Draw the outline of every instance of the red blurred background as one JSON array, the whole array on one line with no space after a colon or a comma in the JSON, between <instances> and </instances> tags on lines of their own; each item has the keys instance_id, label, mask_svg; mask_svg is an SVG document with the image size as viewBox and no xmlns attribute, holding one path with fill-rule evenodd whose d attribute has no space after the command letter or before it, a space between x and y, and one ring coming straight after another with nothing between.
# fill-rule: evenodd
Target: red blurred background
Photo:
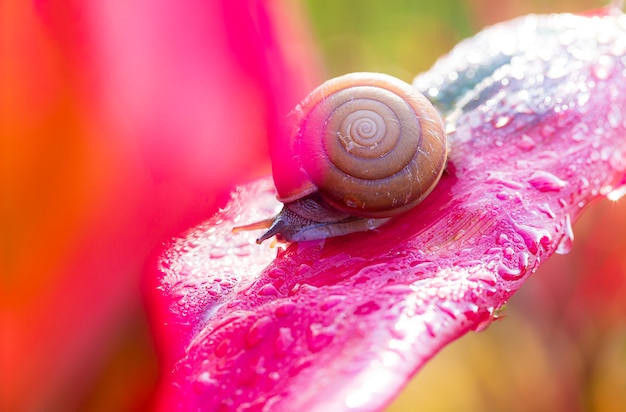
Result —
<instances>
[{"instance_id":1,"label":"red blurred background","mask_svg":"<svg viewBox=\"0 0 626 412\"><path fill-rule=\"evenodd\" d=\"M161 0L127 2L38 0L34 2L11 1L2 5L1 91L2 95L3 188L2 201L3 274L0 411L85 410L146 410L159 372L141 293L141 273L151 253L162 241L212 215L235 184L270 172L266 136L275 130L280 119L319 81L311 41L299 6L286 1L218 1L190 0L182 4Z\"/></svg>"},{"instance_id":2,"label":"red blurred background","mask_svg":"<svg viewBox=\"0 0 626 412\"><path fill-rule=\"evenodd\" d=\"M0 122L2 133L2 274L0 364L0 410L145 410L160 373L141 292L141 273L152 252L164 239L210 216L234 184L269 172L266 139L284 114L322 78L352 71L383 71L409 81L457 42L489 24L531 12L577 12L602 6L604 2L585 0L538 1L510 0L495 3L484 0L438 2L393 0L389 1L190 1L176 7L163 0L126 2L40 0L33 2L7 1L2 3L0 45ZM471 334L447 347L420 372L389 410L525 410L544 411L622 410L626 399L626 202L601 201L591 206L575 226L576 241L570 255L552 257L511 301L501 320L480 334Z\"/></svg>"}]
</instances>

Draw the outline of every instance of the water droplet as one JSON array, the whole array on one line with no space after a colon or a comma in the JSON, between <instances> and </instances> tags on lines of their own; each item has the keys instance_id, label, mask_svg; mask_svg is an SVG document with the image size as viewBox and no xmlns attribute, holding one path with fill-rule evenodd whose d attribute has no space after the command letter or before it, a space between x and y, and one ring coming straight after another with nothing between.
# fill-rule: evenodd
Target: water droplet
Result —
<instances>
[{"instance_id":1,"label":"water droplet","mask_svg":"<svg viewBox=\"0 0 626 412\"><path fill-rule=\"evenodd\" d=\"M257 345L266 335L271 328L272 323L272 319L268 316L264 316L255 321L249 329L246 335L245 340L247 345L251 348Z\"/></svg>"},{"instance_id":2,"label":"water droplet","mask_svg":"<svg viewBox=\"0 0 626 412\"><path fill-rule=\"evenodd\" d=\"M555 253L560 254L566 254L570 252L573 245L574 235L570 215L566 214L563 225L564 233L560 240Z\"/></svg>"},{"instance_id":3,"label":"water droplet","mask_svg":"<svg viewBox=\"0 0 626 412\"><path fill-rule=\"evenodd\" d=\"M476 332L481 332L485 330L490 326L494 319L490 316L487 316L487 317L476 324L472 329Z\"/></svg>"},{"instance_id":4,"label":"water droplet","mask_svg":"<svg viewBox=\"0 0 626 412\"><path fill-rule=\"evenodd\" d=\"M607 118L608 121L610 126L615 129L619 127L622 121L622 114L620 109L615 105L611 105L611 108L608 113Z\"/></svg>"},{"instance_id":5,"label":"water droplet","mask_svg":"<svg viewBox=\"0 0 626 412\"><path fill-rule=\"evenodd\" d=\"M215 350L215 355L218 357L223 357L227 355L231 346L231 342L229 338L225 338L218 344Z\"/></svg>"},{"instance_id":6,"label":"water droplet","mask_svg":"<svg viewBox=\"0 0 626 412\"><path fill-rule=\"evenodd\" d=\"M541 129L540 134L545 138L551 137L556 132L556 128L554 126L550 125L544 125Z\"/></svg>"},{"instance_id":7,"label":"water droplet","mask_svg":"<svg viewBox=\"0 0 626 412\"><path fill-rule=\"evenodd\" d=\"M524 150L528 150L526 151L533 149L536 145L536 144L535 140L531 137L525 134L522 134L521 138L516 141L516 145L521 149Z\"/></svg>"},{"instance_id":8,"label":"water droplet","mask_svg":"<svg viewBox=\"0 0 626 412\"><path fill-rule=\"evenodd\" d=\"M344 301L345 301L346 297L343 295L329 295L329 296L325 298L320 308L321 310L325 311L335 306Z\"/></svg>"},{"instance_id":9,"label":"water droplet","mask_svg":"<svg viewBox=\"0 0 626 412\"><path fill-rule=\"evenodd\" d=\"M285 276L285 272L283 269L277 268L271 268L267 273L268 276L272 278L284 278Z\"/></svg>"},{"instance_id":10,"label":"water droplet","mask_svg":"<svg viewBox=\"0 0 626 412\"><path fill-rule=\"evenodd\" d=\"M517 233L521 236L523 241L530 253L537 254L539 245L547 247L551 241L551 236L550 232L545 229L539 228L534 227L522 224L517 224L513 221L514 228Z\"/></svg>"},{"instance_id":11,"label":"water droplet","mask_svg":"<svg viewBox=\"0 0 626 412\"><path fill-rule=\"evenodd\" d=\"M309 273L311 272L312 268L312 266L308 264L304 263L301 263L296 270L296 274L300 277L306 278ZM302 243L298 243L299 247L302 246Z\"/></svg>"},{"instance_id":12,"label":"water droplet","mask_svg":"<svg viewBox=\"0 0 626 412\"><path fill-rule=\"evenodd\" d=\"M289 291L289 296L293 296L298 294L303 295L305 295L309 293L314 293L318 288L315 286L307 284L301 283L295 283Z\"/></svg>"},{"instance_id":13,"label":"water droplet","mask_svg":"<svg viewBox=\"0 0 626 412\"><path fill-rule=\"evenodd\" d=\"M293 345L294 339L291 329L286 327L281 327L278 331L277 337L274 343L274 348L276 355L281 357L287 355L289 348Z\"/></svg>"},{"instance_id":14,"label":"water droplet","mask_svg":"<svg viewBox=\"0 0 626 412\"><path fill-rule=\"evenodd\" d=\"M607 193L607 198L612 201L617 201L623 197L626 193L626 185L622 185L622 186L615 189L608 194Z\"/></svg>"},{"instance_id":15,"label":"water droplet","mask_svg":"<svg viewBox=\"0 0 626 412\"><path fill-rule=\"evenodd\" d=\"M499 275L505 280L515 280L519 278L522 274L522 271L518 268L510 268L503 263L499 263L497 270Z\"/></svg>"},{"instance_id":16,"label":"water droplet","mask_svg":"<svg viewBox=\"0 0 626 412\"><path fill-rule=\"evenodd\" d=\"M582 194L584 190L586 190L590 185L589 181L586 177L582 176L580 178L580 183L579 187L578 194ZM595 196L595 194L592 195Z\"/></svg>"},{"instance_id":17,"label":"water droplet","mask_svg":"<svg viewBox=\"0 0 626 412\"><path fill-rule=\"evenodd\" d=\"M214 248L210 251L209 256L212 259L218 259L223 257L227 254L226 250L225 250L221 248L217 247L215 248Z\"/></svg>"},{"instance_id":18,"label":"water droplet","mask_svg":"<svg viewBox=\"0 0 626 412\"><path fill-rule=\"evenodd\" d=\"M610 47L610 52L613 56L617 57L621 57L625 55L626 53L626 41L624 41L624 37L620 36Z\"/></svg>"},{"instance_id":19,"label":"water droplet","mask_svg":"<svg viewBox=\"0 0 626 412\"><path fill-rule=\"evenodd\" d=\"M497 128L501 128L509 124L511 120L511 118L510 116L502 115L495 119L494 126Z\"/></svg>"},{"instance_id":20,"label":"water droplet","mask_svg":"<svg viewBox=\"0 0 626 412\"><path fill-rule=\"evenodd\" d=\"M485 253L489 255L498 254L499 254L502 252L502 248L498 247L493 247L489 249L485 252ZM470 280L472 280L471 277Z\"/></svg>"},{"instance_id":21,"label":"water droplet","mask_svg":"<svg viewBox=\"0 0 626 412\"><path fill-rule=\"evenodd\" d=\"M192 383L192 387L195 392L200 395L214 390L219 386L219 381L211 377L210 373L208 371L204 371L197 376L195 381Z\"/></svg>"},{"instance_id":22,"label":"water droplet","mask_svg":"<svg viewBox=\"0 0 626 412\"><path fill-rule=\"evenodd\" d=\"M518 266L521 272L523 273L528 269L529 261L529 254L523 251L519 253L518 258Z\"/></svg>"},{"instance_id":23,"label":"water droplet","mask_svg":"<svg viewBox=\"0 0 626 412\"><path fill-rule=\"evenodd\" d=\"M308 345L311 351L317 352L325 347L330 344L334 337L333 329L329 327L325 327L319 323L314 323L309 326L310 333L308 337Z\"/></svg>"},{"instance_id":24,"label":"water droplet","mask_svg":"<svg viewBox=\"0 0 626 412\"><path fill-rule=\"evenodd\" d=\"M234 252L236 256L240 257L244 257L249 256L252 252L253 248L249 245L242 245L234 249Z\"/></svg>"},{"instance_id":25,"label":"water droplet","mask_svg":"<svg viewBox=\"0 0 626 412\"><path fill-rule=\"evenodd\" d=\"M499 184L512 189L519 189L523 188L523 185L515 181L510 180L504 177L502 173L493 171L490 171L487 178L485 179L485 183L492 184Z\"/></svg>"},{"instance_id":26,"label":"water droplet","mask_svg":"<svg viewBox=\"0 0 626 412\"><path fill-rule=\"evenodd\" d=\"M433 98L437 97L439 93L439 90L436 88L432 87L430 88L429 88L427 92L430 97Z\"/></svg>"},{"instance_id":27,"label":"water droplet","mask_svg":"<svg viewBox=\"0 0 626 412\"><path fill-rule=\"evenodd\" d=\"M274 371L268 374L269 379L270 379L276 382L276 381L280 380L280 374L278 372Z\"/></svg>"},{"instance_id":28,"label":"water droplet","mask_svg":"<svg viewBox=\"0 0 626 412\"><path fill-rule=\"evenodd\" d=\"M507 234L505 233L500 233L497 240L497 244L501 246L505 246L511 243L509 238Z\"/></svg>"},{"instance_id":29,"label":"water droplet","mask_svg":"<svg viewBox=\"0 0 626 412\"><path fill-rule=\"evenodd\" d=\"M496 193L496 198L500 200L505 201L509 200L511 197L509 193L503 191Z\"/></svg>"},{"instance_id":30,"label":"water droplet","mask_svg":"<svg viewBox=\"0 0 626 412\"><path fill-rule=\"evenodd\" d=\"M383 286L381 291L392 294L397 295L403 295L413 292L412 288L408 285L404 284L390 284ZM414 266L416 262L412 262L411 265Z\"/></svg>"},{"instance_id":31,"label":"water droplet","mask_svg":"<svg viewBox=\"0 0 626 412\"><path fill-rule=\"evenodd\" d=\"M610 76L613 66L613 60L609 55L604 55L599 57L597 62L592 68L592 74L599 80L606 80Z\"/></svg>"},{"instance_id":32,"label":"water droplet","mask_svg":"<svg viewBox=\"0 0 626 412\"><path fill-rule=\"evenodd\" d=\"M549 205L545 203L541 203L543 204L538 204L537 207L538 211L553 219L556 217L556 214L554 213Z\"/></svg>"},{"instance_id":33,"label":"water droplet","mask_svg":"<svg viewBox=\"0 0 626 412\"><path fill-rule=\"evenodd\" d=\"M449 301L445 301L438 305L438 306L441 311L447 315L452 319L457 319L457 318L459 314L457 309L454 305L454 304Z\"/></svg>"},{"instance_id":34,"label":"water droplet","mask_svg":"<svg viewBox=\"0 0 626 412\"><path fill-rule=\"evenodd\" d=\"M480 266L482 263L482 261L477 259L472 260L472 259L468 260L465 260L457 262L456 265L458 267L465 267Z\"/></svg>"},{"instance_id":35,"label":"water droplet","mask_svg":"<svg viewBox=\"0 0 626 412\"><path fill-rule=\"evenodd\" d=\"M582 141L588 138L589 136L589 129L587 125L583 123L577 123L571 130L571 135L573 140L576 141Z\"/></svg>"},{"instance_id":36,"label":"water droplet","mask_svg":"<svg viewBox=\"0 0 626 412\"><path fill-rule=\"evenodd\" d=\"M376 303L372 301L370 301L366 303L359 306L355 309L354 314L359 315L366 315L374 312L379 310L380 306Z\"/></svg>"},{"instance_id":37,"label":"water droplet","mask_svg":"<svg viewBox=\"0 0 626 412\"><path fill-rule=\"evenodd\" d=\"M295 309L296 305L293 302L289 301L285 301L280 304L275 310L275 315L280 318L284 318L292 314Z\"/></svg>"},{"instance_id":38,"label":"water droplet","mask_svg":"<svg viewBox=\"0 0 626 412\"><path fill-rule=\"evenodd\" d=\"M539 170L534 172L529 179L529 183L536 189L542 192L549 192L553 191L557 192L567 185L567 182L560 179L556 176L551 173L544 171Z\"/></svg>"},{"instance_id":39,"label":"water droplet","mask_svg":"<svg viewBox=\"0 0 626 412\"><path fill-rule=\"evenodd\" d=\"M611 155L609 159L609 164L613 170L617 171L618 172L624 172L626 169L626 157L619 151L614 151Z\"/></svg>"},{"instance_id":40,"label":"water droplet","mask_svg":"<svg viewBox=\"0 0 626 412\"><path fill-rule=\"evenodd\" d=\"M261 296L277 296L279 293L275 286L272 284L266 284L258 290L258 295Z\"/></svg>"},{"instance_id":41,"label":"water droplet","mask_svg":"<svg viewBox=\"0 0 626 412\"><path fill-rule=\"evenodd\" d=\"M437 329L436 321L434 319L430 319L426 318L423 323L429 336L434 337L436 337Z\"/></svg>"},{"instance_id":42,"label":"water droplet","mask_svg":"<svg viewBox=\"0 0 626 412\"><path fill-rule=\"evenodd\" d=\"M394 324L392 324L388 326L388 330L390 333L393 339L400 340L401 340L405 339L407 335L407 331L402 322L397 322Z\"/></svg>"},{"instance_id":43,"label":"water droplet","mask_svg":"<svg viewBox=\"0 0 626 412\"><path fill-rule=\"evenodd\" d=\"M552 64L551 63L545 77L552 79L558 79L564 77L570 73L570 69L564 61L560 63L556 62Z\"/></svg>"}]
</instances>

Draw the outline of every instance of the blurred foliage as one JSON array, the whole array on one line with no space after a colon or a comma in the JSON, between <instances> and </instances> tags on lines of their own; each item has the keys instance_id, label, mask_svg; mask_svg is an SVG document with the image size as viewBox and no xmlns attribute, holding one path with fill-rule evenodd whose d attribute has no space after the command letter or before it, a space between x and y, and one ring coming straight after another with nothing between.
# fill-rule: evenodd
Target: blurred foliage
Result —
<instances>
[{"instance_id":1,"label":"blurred foliage","mask_svg":"<svg viewBox=\"0 0 626 412\"><path fill-rule=\"evenodd\" d=\"M527 283L506 308L503 320L496 322L481 334L472 333L453 343L428 363L389 407L386 412L417 411L622 411L626 404L626 260L622 253L626 248L626 199L616 203L603 201L589 208L575 226L576 241L570 255L552 257ZM356 71L381 71L409 81L418 73L425 70L462 39L479 31L482 27L529 13L580 12L603 7L608 1L588 0L504 0L496 2L485 0L452 0L435 2L423 0L352 1L309 0L306 3L326 68L325 78Z\"/></svg>"},{"instance_id":2,"label":"blurred foliage","mask_svg":"<svg viewBox=\"0 0 626 412\"><path fill-rule=\"evenodd\" d=\"M471 36L486 25L530 13L579 12L601 7L608 2L597 0L503 0L496 3L489 0L444 0L440 1L416 0L339 0L306 0L305 4L326 66L326 77L333 77L344 73L358 71L380 71L409 81L418 73L428 69L437 58L448 51L462 39Z\"/></svg>"},{"instance_id":3,"label":"blurred foliage","mask_svg":"<svg viewBox=\"0 0 626 412\"><path fill-rule=\"evenodd\" d=\"M417 72L427 69L435 59L463 38L471 35L472 31L465 3L460 0L443 1L439 2L402 0L380 1L350 1L312 0L307 3L321 50L326 60L329 77L356 71L381 71L408 80Z\"/></svg>"}]
</instances>

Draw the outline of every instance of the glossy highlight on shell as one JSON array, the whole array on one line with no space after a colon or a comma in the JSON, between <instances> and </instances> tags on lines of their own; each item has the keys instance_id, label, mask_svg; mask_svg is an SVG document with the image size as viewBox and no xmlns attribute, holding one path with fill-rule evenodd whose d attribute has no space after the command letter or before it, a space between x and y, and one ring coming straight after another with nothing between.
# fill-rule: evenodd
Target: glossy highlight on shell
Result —
<instances>
[{"instance_id":1,"label":"glossy highlight on shell","mask_svg":"<svg viewBox=\"0 0 626 412\"><path fill-rule=\"evenodd\" d=\"M289 202L317 191L323 199L337 209L362 217L386 217L395 215L409 209L422 200L434 187L445 166L446 145L441 118L426 98L406 83L387 75L375 73L353 73L330 80L312 92L290 115L294 125L292 137L293 152L305 174L299 184L291 187L281 184L281 175L274 176L281 202Z\"/></svg>"}]
</instances>

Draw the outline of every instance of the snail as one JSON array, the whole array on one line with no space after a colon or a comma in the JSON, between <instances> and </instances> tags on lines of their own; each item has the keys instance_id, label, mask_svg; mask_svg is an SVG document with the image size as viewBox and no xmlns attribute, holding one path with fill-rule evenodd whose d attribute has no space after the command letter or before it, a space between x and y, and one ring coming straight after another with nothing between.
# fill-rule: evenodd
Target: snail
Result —
<instances>
[{"instance_id":1,"label":"snail","mask_svg":"<svg viewBox=\"0 0 626 412\"><path fill-rule=\"evenodd\" d=\"M446 139L441 118L430 102L412 86L391 76L378 73L352 73L329 80L311 92L287 117L291 126L287 147L280 151L280 161L273 163L274 181L283 209L276 217L238 229L267 228L266 232L257 240L259 244L275 235L280 239L291 242L328 238L377 228L395 216L409 210L422 201L436 186L444 170L447 154Z\"/></svg>"}]
</instances>

